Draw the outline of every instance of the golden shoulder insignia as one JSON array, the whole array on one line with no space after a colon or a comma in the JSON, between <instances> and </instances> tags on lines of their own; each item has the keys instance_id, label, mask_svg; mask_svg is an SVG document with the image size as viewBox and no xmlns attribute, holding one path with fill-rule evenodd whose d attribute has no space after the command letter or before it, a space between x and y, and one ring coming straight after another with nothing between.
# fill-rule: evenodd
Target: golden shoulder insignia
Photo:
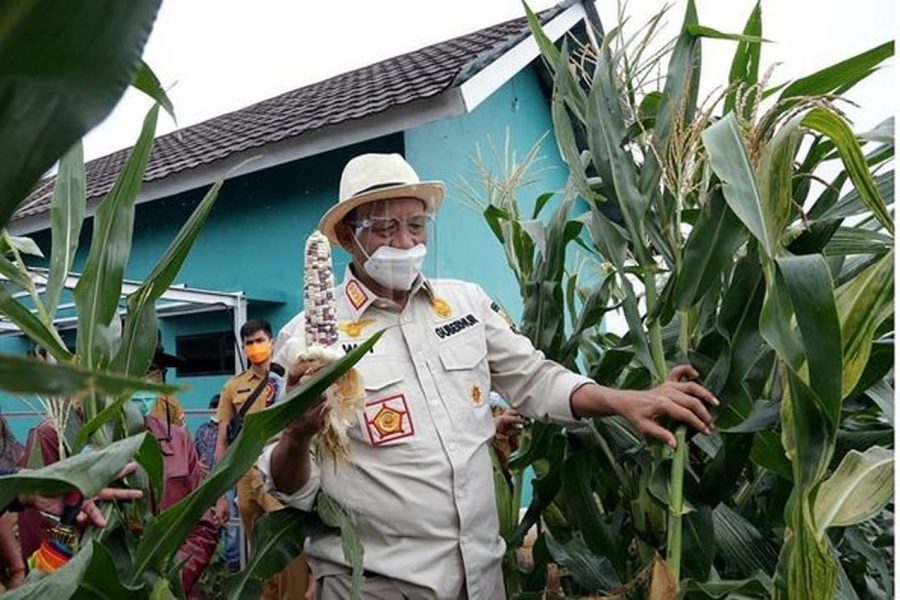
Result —
<instances>
[{"instance_id":1,"label":"golden shoulder insignia","mask_svg":"<svg viewBox=\"0 0 900 600\"><path fill-rule=\"evenodd\" d=\"M452 313L452 309L447 301L439 297L435 297L432 301L432 308L436 315L442 318L446 318L450 317Z\"/></svg>"},{"instance_id":2,"label":"golden shoulder insignia","mask_svg":"<svg viewBox=\"0 0 900 600\"><path fill-rule=\"evenodd\" d=\"M364 318L354 321L349 321L338 324L338 329L353 338L359 337L367 326L375 322L375 319L371 318Z\"/></svg>"},{"instance_id":3,"label":"golden shoulder insignia","mask_svg":"<svg viewBox=\"0 0 900 600\"><path fill-rule=\"evenodd\" d=\"M483 401L483 397L482 393L480 389L477 385L473 385L471 391L471 395L472 401L475 406L480 406Z\"/></svg>"}]
</instances>

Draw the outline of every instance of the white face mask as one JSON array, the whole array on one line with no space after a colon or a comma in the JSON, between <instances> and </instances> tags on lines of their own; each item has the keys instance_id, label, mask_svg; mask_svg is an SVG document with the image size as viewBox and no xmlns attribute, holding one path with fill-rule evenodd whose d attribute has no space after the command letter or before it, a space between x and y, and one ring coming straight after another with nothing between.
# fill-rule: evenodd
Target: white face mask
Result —
<instances>
[{"instance_id":1,"label":"white face mask","mask_svg":"<svg viewBox=\"0 0 900 600\"><path fill-rule=\"evenodd\" d=\"M366 260L363 266L366 273L374 280L388 289L408 292L421 272L427 252L426 246L421 243L409 249L400 249L389 246L381 246Z\"/></svg>"}]
</instances>

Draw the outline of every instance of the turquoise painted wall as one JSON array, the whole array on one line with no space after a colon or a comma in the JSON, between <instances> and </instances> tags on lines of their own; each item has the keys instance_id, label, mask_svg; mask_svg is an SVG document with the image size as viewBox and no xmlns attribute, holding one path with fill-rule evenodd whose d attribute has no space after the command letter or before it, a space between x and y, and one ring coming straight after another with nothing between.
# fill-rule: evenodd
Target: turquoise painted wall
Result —
<instances>
[{"instance_id":1,"label":"turquoise painted wall","mask_svg":"<svg viewBox=\"0 0 900 600\"><path fill-rule=\"evenodd\" d=\"M464 192L466 181L478 190L482 189L472 162L478 144L488 165L493 165L491 145L495 148L502 164L505 139L508 131L511 149L518 160L522 160L532 146L546 134L540 146L541 159L535 166L540 172L540 182L521 189L518 200L525 211L532 210L535 199L544 192L561 191L565 184L567 171L561 159L553 136L548 104L531 69L526 69L505 84L469 114L436 122L409 130L405 133L406 155L422 179L442 179L447 183L446 198L437 219L437 276L463 279L478 282L507 309L514 318L519 319L522 304L516 281L509 268L502 247L488 227L479 210L474 208Z\"/></svg>"},{"instance_id":2,"label":"turquoise painted wall","mask_svg":"<svg viewBox=\"0 0 900 600\"><path fill-rule=\"evenodd\" d=\"M517 317L522 307L517 285L507 266L501 248L478 212L468 207L461 191L463 180L472 181L473 169L471 159L478 143L487 156L489 139L502 151L507 128L510 133L511 146L521 158L533 144L551 129L548 107L533 73L526 69L469 114L430 124L405 132L291 163L231 180L224 185L216 206L176 281L190 287L227 291L243 290L251 297L277 299L280 303L250 303L249 317L268 319L276 331L299 310L303 244L325 210L337 199L341 168L351 157L364 152L403 152L424 179L440 179L447 183L447 198L438 218L437 245L430 255L436 259L436 275L477 281ZM133 248L125 277L137 280L145 277L207 190L202 188L141 205L137 207ZM218 392L228 376L179 377L171 370L168 381L191 388L179 394L192 431L206 419L209 397ZM160 326L167 351L174 352L176 335L226 330L231 327L231 315L225 311L163 319ZM530 206L540 193L562 189L566 174L551 135L542 142L542 182L522 192L522 204ZM0 406L9 416L14 431L21 440L36 420L17 399L0 396ZM90 243L91 221L85 224L74 270L81 271ZM24 353L28 346L17 336L1 336L0 351ZM49 256L50 237L47 231L32 236ZM335 270L340 278L348 258L339 250L335 254ZM69 344L74 345L73 331L63 334Z\"/></svg>"}]
</instances>

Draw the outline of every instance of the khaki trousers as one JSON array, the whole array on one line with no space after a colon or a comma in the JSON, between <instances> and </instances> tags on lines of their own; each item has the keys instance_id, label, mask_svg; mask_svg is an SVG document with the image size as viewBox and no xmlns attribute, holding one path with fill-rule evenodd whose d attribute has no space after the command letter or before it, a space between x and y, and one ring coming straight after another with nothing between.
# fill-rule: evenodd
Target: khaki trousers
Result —
<instances>
[{"instance_id":1,"label":"khaki trousers","mask_svg":"<svg viewBox=\"0 0 900 600\"><path fill-rule=\"evenodd\" d=\"M284 508L281 503L263 490L262 477L255 466L237 482L237 505L248 543L252 551L253 527L257 519L267 513ZM301 556L294 559L283 571L264 582L261 600L291 600L304 598L309 582L309 570L305 558Z\"/></svg>"}]
</instances>

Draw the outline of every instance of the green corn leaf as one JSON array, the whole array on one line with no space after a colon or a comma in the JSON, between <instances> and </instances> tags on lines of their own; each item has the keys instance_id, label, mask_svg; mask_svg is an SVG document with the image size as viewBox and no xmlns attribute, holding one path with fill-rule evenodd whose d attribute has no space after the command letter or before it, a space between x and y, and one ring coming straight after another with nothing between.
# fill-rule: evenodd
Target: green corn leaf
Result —
<instances>
[{"instance_id":1,"label":"green corn leaf","mask_svg":"<svg viewBox=\"0 0 900 600\"><path fill-rule=\"evenodd\" d=\"M854 227L843 227L836 230L823 250L826 256L842 256L864 254L882 255L889 251L893 248L893 238L880 232Z\"/></svg>"},{"instance_id":2,"label":"green corn leaf","mask_svg":"<svg viewBox=\"0 0 900 600\"><path fill-rule=\"evenodd\" d=\"M95 496L101 489L109 484L134 456L148 434L144 433L113 443L106 447L87 453L79 454L34 471L20 471L16 474L0 477L0 504L5 507L19 494L58 495L74 489L78 490L86 499Z\"/></svg>"},{"instance_id":3,"label":"green corn leaf","mask_svg":"<svg viewBox=\"0 0 900 600\"><path fill-rule=\"evenodd\" d=\"M684 516L682 525L683 533L682 576L700 579L708 579L716 551L716 545L710 542L715 539L714 526L714 520L711 508L705 505L699 505L690 513Z\"/></svg>"},{"instance_id":4,"label":"green corn leaf","mask_svg":"<svg viewBox=\"0 0 900 600\"><path fill-rule=\"evenodd\" d=\"M595 465L588 451L580 451L567 457L562 472L562 487L568 506L568 513L583 537L586 545L592 553L607 558L617 574L627 575L627 567L624 550L617 537L607 526L601 508L596 500L592 486L592 470Z\"/></svg>"},{"instance_id":5,"label":"green corn leaf","mask_svg":"<svg viewBox=\"0 0 900 600\"><path fill-rule=\"evenodd\" d=\"M592 207L589 228L593 242L601 252L613 265L617 273L618 283L624 293L622 309L629 327L634 353L643 365L652 371L653 363L638 306L637 296L628 278L624 276L625 266L626 238L622 231L595 207Z\"/></svg>"},{"instance_id":6,"label":"green corn leaf","mask_svg":"<svg viewBox=\"0 0 900 600\"><path fill-rule=\"evenodd\" d=\"M135 461L139 463L146 473L150 488L156 495L157 500L162 497L164 481L164 458L158 442L154 436L148 434L135 455ZM139 425L146 427L141 417Z\"/></svg>"},{"instance_id":7,"label":"green corn leaf","mask_svg":"<svg viewBox=\"0 0 900 600\"><path fill-rule=\"evenodd\" d=\"M519 508L515 501L516 495L512 489L510 483L507 479L504 469L495 449L490 448L495 495L499 521L499 532L508 545L512 542L512 536L516 529L519 517Z\"/></svg>"},{"instance_id":8,"label":"green corn leaf","mask_svg":"<svg viewBox=\"0 0 900 600\"><path fill-rule=\"evenodd\" d=\"M350 596L350 600L359 600L363 582L363 559L364 549L360 538L350 517L340 505L323 492L320 492L317 498L316 505L318 515L325 524L340 530L341 543L344 558L351 567L351 574L352 578Z\"/></svg>"},{"instance_id":9,"label":"green corn leaf","mask_svg":"<svg viewBox=\"0 0 900 600\"><path fill-rule=\"evenodd\" d=\"M159 106L155 104L147 114L140 136L114 186L98 207L94 222L93 238L84 270L74 291L75 300L78 316L77 353L87 367L103 366L109 361L112 345L108 330L117 314L124 272L130 253L133 228L135 202L141 186L153 145Z\"/></svg>"},{"instance_id":10,"label":"green corn leaf","mask_svg":"<svg viewBox=\"0 0 900 600\"><path fill-rule=\"evenodd\" d=\"M140 596L144 586L127 586L121 582L120 578L116 575L116 565L109 550L96 540L91 540L91 552L90 561L79 583L77 592L72 596L73 600L120 600L136 593Z\"/></svg>"},{"instance_id":11,"label":"green corn leaf","mask_svg":"<svg viewBox=\"0 0 900 600\"><path fill-rule=\"evenodd\" d=\"M172 103L152 69L141 59L137 70L134 74L131 85L144 93L152 99L164 109L177 124L177 120Z\"/></svg>"},{"instance_id":12,"label":"green corn leaf","mask_svg":"<svg viewBox=\"0 0 900 600\"><path fill-rule=\"evenodd\" d=\"M706 129L701 136L709 154L711 166L721 182L724 196L730 208L757 239L767 256L774 257L777 250L774 233L769 230L770 219L759 191L737 122L733 113L730 113Z\"/></svg>"},{"instance_id":13,"label":"green corn leaf","mask_svg":"<svg viewBox=\"0 0 900 600\"><path fill-rule=\"evenodd\" d=\"M34 583L29 583L12 591L6 592L3 596L5 600L47 600L51 598L63 600L72 597L77 591L81 583L85 578L89 567L93 561L94 555L94 542L91 541L69 560L63 567Z\"/></svg>"},{"instance_id":14,"label":"green corn leaf","mask_svg":"<svg viewBox=\"0 0 900 600\"><path fill-rule=\"evenodd\" d=\"M782 443L791 462L795 486L794 493L798 499L792 503L799 507L793 510L791 525L797 531L802 524L811 528L810 516L805 508L801 507L827 470L833 453L837 429L831 425L820 398L793 369L786 367L787 388L782 399Z\"/></svg>"},{"instance_id":15,"label":"green corn leaf","mask_svg":"<svg viewBox=\"0 0 900 600\"><path fill-rule=\"evenodd\" d=\"M587 180L579 147L576 140L574 126L567 107L571 96L566 92L576 86L571 73L568 68L569 58L568 52L564 48L559 56L554 73L553 90L551 104L551 117L560 154L569 169L569 177L579 194L588 202L593 202L595 196Z\"/></svg>"},{"instance_id":16,"label":"green corn leaf","mask_svg":"<svg viewBox=\"0 0 900 600\"><path fill-rule=\"evenodd\" d=\"M262 582L283 570L293 559L301 554L307 537L324 532L326 528L317 514L290 508L286 508L266 514L256 521L253 532L254 540L252 545L253 551L242 571L228 578L225 583L228 598L234 600L243 599L245 589L251 580Z\"/></svg>"},{"instance_id":17,"label":"green corn leaf","mask_svg":"<svg viewBox=\"0 0 900 600\"><path fill-rule=\"evenodd\" d=\"M803 345L792 326L793 310L789 293L781 270L774 269L774 273L766 277L766 292L759 320L759 331L764 340L776 351L781 359L794 369L800 369L805 358Z\"/></svg>"},{"instance_id":18,"label":"green corn leaf","mask_svg":"<svg viewBox=\"0 0 900 600\"><path fill-rule=\"evenodd\" d=\"M560 52L549 38L544 32L539 18L531 9L526 2L523 1L523 6L525 10L528 24L544 59L551 67L559 64L559 58Z\"/></svg>"},{"instance_id":19,"label":"green corn leaf","mask_svg":"<svg viewBox=\"0 0 900 600\"><path fill-rule=\"evenodd\" d=\"M0 251L4 254L10 253L14 250L22 254L44 258L43 252L37 244L32 238L25 236L17 236L9 235L0 240Z\"/></svg>"},{"instance_id":20,"label":"green corn leaf","mask_svg":"<svg viewBox=\"0 0 900 600\"><path fill-rule=\"evenodd\" d=\"M893 313L894 253L889 252L861 274L837 290L837 299L843 338L843 360L841 394L843 398L856 387L868 363L876 328Z\"/></svg>"},{"instance_id":21,"label":"green corn leaf","mask_svg":"<svg viewBox=\"0 0 900 600\"><path fill-rule=\"evenodd\" d=\"M562 545L550 536L545 536L546 545L554 561L566 569L567 576L573 579L581 589L588 593L595 592L608 592L621 585L612 566L606 558L594 555L579 538L574 538Z\"/></svg>"},{"instance_id":22,"label":"green corn leaf","mask_svg":"<svg viewBox=\"0 0 900 600\"><path fill-rule=\"evenodd\" d=\"M154 303L171 285L181 268L187 255L200 233L205 222L213 207L224 180L220 179L213 185L185 223L160 260L138 289L128 296L128 311L122 343L118 352L111 364L111 369L130 375L142 375L150 365L157 342L157 333L155 309Z\"/></svg>"},{"instance_id":23,"label":"green corn leaf","mask_svg":"<svg viewBox=\"0 0 900 600\"><path fill-rule=\"evenodd\" d=\"M754 577L740 580L708 581L698 581L693 579L686 581L683 587L685 600L698 600L731 598L744 600L757 599L770 599L772 592L772 583L770 578L762 573Z\"/></svg>"},{"instance_id":24,"label":"green corn leaf","mask_svg":"<svg viewBox=\"0 0 900 600\"><path fill-rule=\"evenodd\" d=\"M869 208L862 202L859 192L854 188L841 198L830 208L819 215L810 212L810 217L825 219L840 219L870 212ZM894 204L894 170L892 169L875 177L875 181L879 195L884 199L886 207Z\"/></svg>"},{"instance_id":25,"label":"green corn leaf","mask_svg":"<svg viewBox=\"0 0 900 600\"><path fill-rule=\"evenodd\" d=\"M25 0L0 4L0 102L0 155L5 159L0 175L0 226L5 226L34 184L70 148L110 112L124 92L136 68L161 2L157 0L131 3L114 0Z\"/></svg>"},{"instance_id":26,"label":"green corn leaf","mask_svg":"<svg viewBox=\"0 0 900 600\"><path fill-rule=\"evenodd\" d=\"M33 289L33 283L28 275L22 271L19 267L4 256L0 255L0 273L23 291L29 291Z\"/></svg>"},{"instance_id":27,"label":"green corn leaf","mask_svg":"<svg viewBox=\"0 0 900 600\"><path fill-rule=\"evenodd\" d=\"M758 83L761 47L760 42L747 40L739 42L732 60L729 76L729 85L739 85L747 90ZM745 35L758 38L762 35L761 3L757 2L746 23L743 31ZM725 100L723 112L727 114L735 108L738 90L734 89L728 93ZM748 104L752 104L754 97L748 98Z\"/></svg>"},{"instance_id":28,"label":"green corn leaf","mask_svg":"<svg viewBox=\"0 0 900 600\"><path fill-rule=\"evenodd\" d=\"M382 336L378 333L338 361L321 370L305 384L291 391L283 401L267 409L247 415L242 431L201 485L189 495L149 522L143 534L137 549L130 582L135 585L147 569L169 563L182 542L205 511L251 468L269 440L316 402L322 393L344 372L361 359Z\"/></svg>"},{"instance_id":29,"label":"green corn leaf","mask_svg":"<svg viewBox=\"0 0 900 600\"><path fill-rule=\"evenodd\" d=\"M49 318L53 320L66 279L73 263L77 249L86 207L85 171L82 145L79 140L62 158L56 178L50 209L51 231L51 254L48 279L43 301Z\"/></svg>"},{"instance_id":30,"label":"green corn leaf","mask_svg":"<svg viewBox=\"0 0 900 600\"><path fill-rule=\"evenodd\" d=\"M829 110L817 108L808 112L801 122L803 126L829 137L838 149L843 164L858 192L861 200L872 212L878 220L892 234L894 229L893 221L887 210L885 203L871 174L858 142L849 126L839 114Z\"/></svg>"},{"instance_id":31,"label":"green corn leaf","mask_svg":"<svg viewBox=\"0 0 900 600\"><path fill-rule=\"evenodd\" d=\"M0 354L0 388L13 393L33 393L51 396L73 396L91 392L108 395L115 395L138 390L147 390L162 393L173 393L179 389L174 386L155 384L142 379L126 377L116 374L93 371L76 365L64 364L53 364L16 355Z\"/></svg>"},{"instance_id":32,"label":"green corn leaf","mask_svg":"<svg viewBox=\"0 0 900 600\"><path fill-rule=\"evenodd\" d=\"M682 264L677 276L673 294L673 301L676 308L682 310L689 308L704 295L718 280L722 272L733 260L734 252L744 239L741 223L730 209L721 194L714 193L702 212L685 245Z\"/></svg>"},{"instance_id":33,"label":"green corn leaf","mask_svg":"<svg viewBox=\"0 0 900 600\"><path fill-rule=\"evenodd\" d=\"M795 174L795 159L802 133L800 126L801 117L795 117L779 129L770 142L764 147L757 170L756 178L763 205L763 213L766 229L771 236L774 250L781 247L784 231L790 220L794 201L793 181Z\"/></svg>"},{"instance_id":34,"label":"green corn leaf","mask_svg":"<svg viewBox=\"0 0 900 600\"><path fill-rule=\"evenodd\" d=\"M118 398L107 406L89 421L80 427L77 435L73 444L73 453L78 453L84 446L95 432L106 423L119 415L125 403L129 402L131 398L131 394L123 394Z\"/></svg>"},{"instance_id":35,"label":"green corn leaf","mask_svg":"<svg viewBox=\"0 0 900 600\"><path fill-rule=\"evenodd\" d=\"M12 296L6 288L0 288L0 312L17 326L33 342L41 345L52 356L58 361L67 362L71 361L72 355L60 340L58 335L53 328L49 327L21 302Z\"/></svg>"},{"instance_id":36,"label":"green corn leaf","mask_svg":"<svg viewBox=\"0 0 900 600\"><path fill-rule=\"evenodd\" d=\"M771 573L775 566L778 557L770 541L765 538L756 526L722 502L713 511L713 524L715 532L715 543L718 557L734 571L751 577L755 572Z\"/></svg>"},{"instance_id":37,"label":"green corn leaf","mask_svg":"<svg viewBox=\"0 0 900 600\"><path fill-rule=\"evenodd\" d=\"M841 389L842 347L841 327L836 306L832 282L828 266L820 255L803 256L778 258L777 263L790 295L805 350L804 354L809 368L809 384L822 403L822 407L832 426L836 429L841 409Z\"/></svg>"},{"instance_id":38,"label":"green corn leaf","mask_svg":"<svg viewBox=\"0 0 900 600\"><path fill-rule=\"evenodd\" d=\"M782 548L776 573L774 598L781 600L800 598L834 598L837 586L838 572L838 563L830 554L826 543L819 543L809 521L794 521L791 527L790 534ZM802 508L795 508L793 512L801 512ZM795 500L794 504L799 506L799 502Z\"/></svg>"},{"instance_id":39,"label":"green corn leaf","mask_svg":"<svg viewBox=\"0 0 900 600\"><path fill-rule=\"evenodd\" d=\"M893 496L893 451L879 446L873 446L864 453L853 450L846 454L835 472L821 484L816 495L814 507L815 523L819 537L823 540L829 527L844 527L862 522L880 512Z\"/></svg>"},{"instance_id":40,"label":"green corn leaf","mask_svg":"<svg viewBox=\"0 0 900 600\"><path fill-rule=\"evenodd\" d=\"M722 32L713 28L697 24L691 24L686 27L687 32L696 37L735 41L751 44L760 44L764 42L768 42L771 40L766 40L757 35L737 34Z\"/></svg>"},{"instance_id":41,"label":"green corn leaf","mask_svg":"<svg viewBox=\"0 0 900 600\"><path fill-rule=\"evenodd\" d=\"M172 585L169 580L164 577L159 577L154 584L149 596L149 600L177 600L178 598L172 590Z\"/></svg>"},{"instance_id":42,"label":"green corn leaf","mask_svg":"<svg viewBox=\"0 0 900 600\"><path fill-rule=\"evenodd\" d=\"M883 44L850 58L830 66L810 75L794 81L783 90L779 97L783 99L794 97L811 96L834 93L844 93L860 81L872 73L877 66L892 56L894 52L894 41Z\"/></svg>"}]
</instances>

